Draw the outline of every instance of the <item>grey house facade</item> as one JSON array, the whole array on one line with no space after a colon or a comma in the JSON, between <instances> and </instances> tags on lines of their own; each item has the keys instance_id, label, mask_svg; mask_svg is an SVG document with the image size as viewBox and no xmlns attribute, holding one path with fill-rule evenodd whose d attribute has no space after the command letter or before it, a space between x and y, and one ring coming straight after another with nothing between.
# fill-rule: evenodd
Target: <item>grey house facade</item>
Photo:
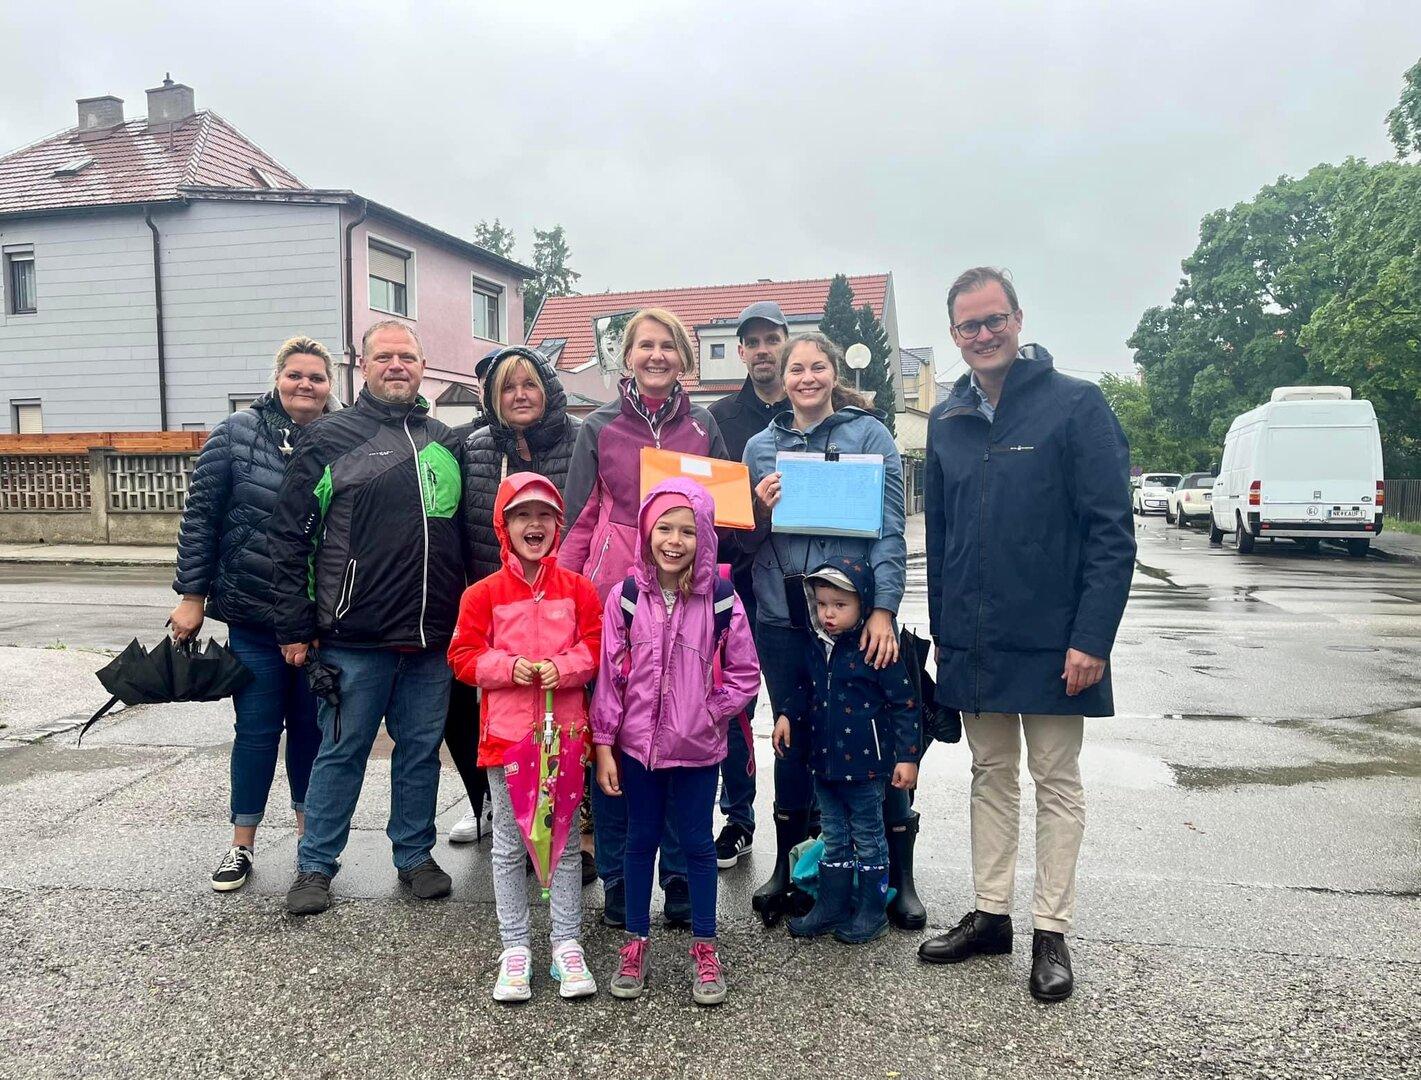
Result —
<instances>
[{"instance_id":1,"label":"grey house facade","mask_svg":"<svg viewBox=\"0 0 1421 1080\"><path fill-rule=\"evenodd\" d=\"M124 121L118 98L82 99L78 126L0 159L0 433L207 429L270 387L272 354L283 339L300 332L324 342L340 362L335 394L345 401L359 388L354 363L363 329L378 318L400 318L417 328L429 354L428 397L465 402L478 356L497 343L521 343L521 283L532 271L351 192L311 190L214 113L194 111L190 89L169 82L149 93L149 119ZM396 303L386 282L372 276L403 264L409 271Z\"/></svg>"}]
</instances>

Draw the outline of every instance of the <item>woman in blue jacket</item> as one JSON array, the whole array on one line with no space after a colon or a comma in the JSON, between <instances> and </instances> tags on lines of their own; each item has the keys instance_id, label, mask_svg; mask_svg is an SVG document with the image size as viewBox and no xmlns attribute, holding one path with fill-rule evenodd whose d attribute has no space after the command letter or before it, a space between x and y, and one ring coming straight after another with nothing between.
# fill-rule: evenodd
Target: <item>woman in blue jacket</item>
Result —
<instances>
[{"instance_id":1,"label":"woman in blue jacket","mask_svg":"<svg viewBox=\"0 0 1421 1080\"><path fill-rule=\"evenodd\" d=\"M789 339L781 356L781 371L792 412L780 415L747 443L744 456L756 498L757 528L739 542L753 554L752 573L757 610L756 641L775 716L783 712L796 686L809 680L803 668L808 631L802 607L792 614L786 595L802 594L802 576L838 555L865 560L873 571L875 603L860 635L868 662L881 669L898 659L898 643L895 617L904 592L906 562L904 485L901 459L891 434L863 397L837 380L843 357L837 345L821 333L804 333ZM876 539L770 533L770 513L783 494L775 457L782 451L882 455L885 467L882 534ZM768 926L779 920L790 894L789 851L807 836L813 785L803 749L791 746L774 764L777 858L772 876L753 896L753 906Z\"/></svg>"},{"instance_id":2,"label":"woman in blue jacket","mask_svg":"<svg viewBox=\"0 0 1421 1080\"><path fill-rule=\"evenodd\" d=\"M272 565L265 532L282 480L303 427L326 412L332 383L332 359L324 346L309 337L294 337L283 343L275 357L274 389L218 424L204 445L191 479L180 530L174 590L183 597L170 616L174 639L181 641L197 635L207 615L227 623L230 647L255 678L234 696L235 736L230 757L232 845L211 877L212 889L223 892L240 889L253 868L255 832L264 815L283 729L286 734L286 772L300 831L305 795L320 737L316 721L317 706L302 669L286 665L272 627Z\"/></svg>"}]
</instances>

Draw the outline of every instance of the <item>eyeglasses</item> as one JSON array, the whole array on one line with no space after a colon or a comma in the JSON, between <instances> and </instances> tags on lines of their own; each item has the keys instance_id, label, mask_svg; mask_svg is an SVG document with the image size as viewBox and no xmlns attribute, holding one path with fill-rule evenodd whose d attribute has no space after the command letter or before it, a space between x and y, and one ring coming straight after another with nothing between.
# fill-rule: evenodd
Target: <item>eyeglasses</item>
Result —
<instances>
[{"instance_id":1,"label":"eyeglasses","mask_svg":"<svg viewBox=\"0 0 1421 1080\"><path fill-rule=\"evenodd\" d=\"M1011 318L1010 314L997 313L980 320L966 320L950 328L959 336L966 339L976 339L984 325L988 331L995 334L1004 329Z\"/></svg>"}]
</instances>

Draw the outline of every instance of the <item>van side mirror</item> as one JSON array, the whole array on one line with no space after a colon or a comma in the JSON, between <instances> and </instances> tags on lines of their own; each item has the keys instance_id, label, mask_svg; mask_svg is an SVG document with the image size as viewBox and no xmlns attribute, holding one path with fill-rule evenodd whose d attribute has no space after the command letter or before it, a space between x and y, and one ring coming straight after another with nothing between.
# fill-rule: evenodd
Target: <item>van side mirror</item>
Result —
<instances>
[{"instance_id":1,"label":"van side mirror","mask_svg":"<svg viewBox=\"0 0 1421 1080\"><path fill-rule=\"evenodd\" d=\"M1217 461L1212 461L1208 467L1208 471L1215 476L1217 476L1220 470L1220 463Z\"/></svg>"}]
</instances>

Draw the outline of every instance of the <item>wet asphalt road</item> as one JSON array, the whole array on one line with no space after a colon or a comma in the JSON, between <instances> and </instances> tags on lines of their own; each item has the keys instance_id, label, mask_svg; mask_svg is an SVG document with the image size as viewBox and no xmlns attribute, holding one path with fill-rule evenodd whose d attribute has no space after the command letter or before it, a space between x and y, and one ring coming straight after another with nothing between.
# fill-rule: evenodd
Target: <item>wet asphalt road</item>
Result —
<instances>
[{"instance_id":1,"label":"wet asphalt road","mask_svg":"<svg viewBox=\"0 0 1421 1080\"><path fill-rule=\"evenodd\" d=\"M747 897L769 868L771 837L762 829L752 859L721 876L722 933L732 990L728 1004L709 1014L687 1003L684 936L662 933L653 942L653 988L641 1002L559 1002L544 979L531 1006L509 1011L486 998L498 954L486 849L436 847L457 885L453 901L421 906L398 893L383 832L388 793L387 745L373 757L332 913L302 922L282 913L295 842L279 774L253 882L243 894L215 897L204 881L224 845L229 706L138 708L98 728L77 751L71 735L0 742L0 1047L7 1075L266 1075L993 1076L1414 1076L1421 966L1421 684L1421 566L1279 547L1244 557L1152 518L1140 527L1140 563L1114 657L1118 717L1089 721L1083 761L1088 819L1073 943L1079 990L1068 1004L1041 1007L1028 996L1032 825L1024 814L1014 955L930 970L912 956L920 935L895 935L861 948L793 941L754 922ZM0 567L0 644L119 648L134 634L155 638L172 603L165 572ZM938 933L971 905L966 749L934 746L923 766L918 881ZM590 923L585 939L597 975L605 979L620 938ZM440 798L442 832L466 808L455 772L446 768ZM768 722L757 722L761 821L770 817ZM919 561L903 616L911 624L926 617ZM590 917L601 904L596 886L585 893Z\"/></svg>"}]
</instances>

